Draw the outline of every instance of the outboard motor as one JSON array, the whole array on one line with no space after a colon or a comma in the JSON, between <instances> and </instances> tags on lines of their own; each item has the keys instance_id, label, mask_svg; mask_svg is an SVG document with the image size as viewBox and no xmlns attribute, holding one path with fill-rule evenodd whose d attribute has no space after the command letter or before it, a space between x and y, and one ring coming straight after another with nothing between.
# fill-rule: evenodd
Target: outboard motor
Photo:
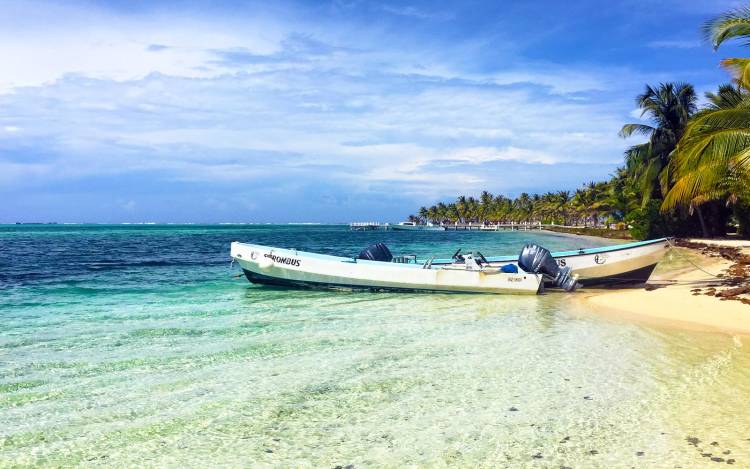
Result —
<instances>
[{"instance_id":1,"label":"outboard motor","mask_svg":"<svg viewBox=\"0 0 750 469\"><path fill-rule=\"evenodd\" d=\"M518 264L526 272L540 273L552 279L555 286L563 289L568 292L574 291L577 286L577 276L571 276L571 271L570 267L559 267L549 251L541 246L533 244L526 244L519 255Z\"/></svg>"},{"instance_id":2,"label":"outboard motor","mask_svg":"<svg viewBox=\"0 0 750 469\"><path fill-rule=\"evenodd\" d=\"M368 260L372 261L391 262L393 259L393 255L384 243L377 243L369 246L360 252L356 259Z\"/></svg>"}]
</instances>

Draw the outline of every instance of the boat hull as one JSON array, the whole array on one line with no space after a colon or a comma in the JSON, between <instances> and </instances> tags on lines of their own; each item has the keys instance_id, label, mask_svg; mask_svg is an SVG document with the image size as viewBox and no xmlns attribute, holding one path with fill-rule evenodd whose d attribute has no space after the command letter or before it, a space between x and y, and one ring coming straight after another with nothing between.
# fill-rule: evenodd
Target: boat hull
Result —
<instances>
[{"instance_id":1,"label":"boat hull","mask_svg":"<svg viewBox=\"0 0 750 469\"><path fill-rule=\"evenodd\" d=\"M579 283L585 286L605 286L646 283L658 263L666 253L670 246L667 239L645 244L639 244L635 246L615 246L603 249L583 250L573 254L554 256L559 266L570 266L573 273L579 275Z\"/></svg>"},{"instance_id":2,"label":"boat hull","mask_svg":"<svg viewBox=\"0 0 750 469\"><path fill-rule=\"evenodd\" d=\"M474 271L448 266L423 269L421 265L359 260L239 243L234 242L232 246L231 254L234 260L239 263L249 281L253 283L292 287L387 291L411 291L520 294L537 294L542 286L542 276L530 273L504 273L496 269Z\"/></svg>"},{"instance_id":3,"label":"boat hull","mask_svg":"<svg viewBox=\"0 0 750 469\"><path fill-rule=\"evenodd\" d=\"M651 264L631 271L623 272L610 276L599 277L579 278L578 283L585 287L608 287L626 285L636 285L646 283L650 277L657 264Z\"/></svg>"},{"instance_id":4,"label":"boat hull","mask_svg":"<svg viewBox=\"0 0 750 469\"><path fill-rule=\"evenodd\" d=\"M578 282L584 286L610 286L646 283L658 263L668 251L670 244L668 239L658 239L649 241L624 244L604 247L552 253L554 259L560 267L570 267L573 274L578 275ZM517 263L517 256L502 256L500 257L488 257L491 266L500 267L507 264ZM451 260L434 260L434 264L443 265Z\"/></svg>"}]
</instances>

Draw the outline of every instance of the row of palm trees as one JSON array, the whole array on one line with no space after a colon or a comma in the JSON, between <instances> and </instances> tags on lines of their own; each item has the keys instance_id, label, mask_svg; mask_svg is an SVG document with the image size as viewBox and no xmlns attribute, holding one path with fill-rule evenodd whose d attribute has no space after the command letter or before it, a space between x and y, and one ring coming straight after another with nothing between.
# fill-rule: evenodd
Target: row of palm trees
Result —
<instances>
[{"instance_id":1,"label":"row of palm trees","mask_svg":"<svg viewBox=\"0 0 750 469\"><path fill-rule=\"evenodd\" d=\"M485 190L478 198L470 196L460 196L452 203L439 203L430 207L421 207L417 214L409 217L410 221L444 224L463 223L552 223L564 225L572 224L579 225L593 225L605 222L612 222L617 220L618 203L609 196L614 193L611 182L592 182L573 192L567 191L550 192L543 194L533 194L523 193L517 198L509 198L502 195L494 195Z\"/></svg>"},{"instance_id":2,"label":"row of palm trees","mask_svg":"<svg viewBox=\"0 0 750 469\"><path fill-rule=\"evenodd\" d=\"M641 237L669 233L701 233L707 236L725 233L728 220L733 216L744 235L750 235L750 58L731 58L721 62L731 75L731 83L721 85L716 93L706 93L707 104L699 108L697 95L692 85L685 83L663 83L657 86L648 86L636 99L643 121L624 125L620 132L622 138L638 135L648 137L646 142L626 149L624 165L607 182L591 182L573 193L562 191L530 195L525 193L514 199L484 191L478 198L461 196L452 203L439 203L430 207L422 207L412 219L439 223L462 222L539 222L582 225L621 222L642 227ZM725 13L704 25L704 36L716 50L729 39L743 39L750 45L750 6Z\"/></svg>"}]
</instances>

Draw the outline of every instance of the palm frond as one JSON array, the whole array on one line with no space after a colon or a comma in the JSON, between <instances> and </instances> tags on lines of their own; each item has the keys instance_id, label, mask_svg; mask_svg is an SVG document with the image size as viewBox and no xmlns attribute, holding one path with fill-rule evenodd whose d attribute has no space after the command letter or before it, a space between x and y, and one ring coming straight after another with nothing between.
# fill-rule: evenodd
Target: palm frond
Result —
<instances>
[{"instance_id":1,"label":"palm frond","mask_svg":"<svg viewBox=\"0 0 750 469\"><path fill-rule=\"evenodd\" d=\"M720 64L724 68L730 73L738 85L747 90L750 90L750 59L744 58L729 58L721 61Z\"/></svg>"},{"instance_id":2,"label":"palm frond","mask_svg":"<svg viewBox=\"0 0 750 469\"><path fill-rule=\"evenodd\" d=\"M742 7L718 16L704 24L703 29L704 36L711 44L716 51L724 41L734 38L750 36L750 7Z\"/></svg>"},{"instance_id":3,"label":"palm frond","mask_svg":"<svg viewBox=\"0 0 750 469\"><path fill-rule=\"evenodd\" d=\"M625 124L620 131L618 135L623 138L627 138L635 134L650 136L655 130L654 128L648 125L642 124Z\"/></svg>"},{"instance_id":4,"label":"palm frond","mask_svg":"<svg viewBox=\"0 0 750 469\"><path fill-rule=\"evenodd\" d=\"M735 86L734 84L726 83L727 84L720 85L717 93L708 92L704 93L706 97L710 102L706 110L730 109L739 106L746 97L739 87Z\"/></svg>"}]
</instances>

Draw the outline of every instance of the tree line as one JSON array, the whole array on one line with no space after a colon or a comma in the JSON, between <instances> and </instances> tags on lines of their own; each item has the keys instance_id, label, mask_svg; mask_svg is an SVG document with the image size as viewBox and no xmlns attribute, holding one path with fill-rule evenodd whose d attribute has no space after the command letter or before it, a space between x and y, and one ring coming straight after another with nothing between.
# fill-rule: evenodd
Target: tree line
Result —
<instances>
[{"instance_id":1,"label":"tree line","mask_svg":"<svg viewBox=\"0 0 750 469\"><path fill-rule=\"evenodd\" d=\"M625 124L619 134L624 139L638 134L647 138L646 142L629 147L624 153L624 164L606 181L587 183L574 192L562 191L533 194L522 193L515 199L483 191L478 198L461 195L454 201L421 208L409 220L435 223L478 222L513 223L536 222L570 225L620 225L629 227L634 237L645 238L670 234L681 235L724 236L731 224L744 236L750 236L750 58L729 58L720 63L729 73L731 81L706 94L706 104L700 107L694 87L687 83L662 83L656 86L646 85L644 91L635 98L643 122ZM728 40L743 39L750 46L750 6L724 13L703 26L704 36L715 50Z\"/></svg>"}]
</instances>

